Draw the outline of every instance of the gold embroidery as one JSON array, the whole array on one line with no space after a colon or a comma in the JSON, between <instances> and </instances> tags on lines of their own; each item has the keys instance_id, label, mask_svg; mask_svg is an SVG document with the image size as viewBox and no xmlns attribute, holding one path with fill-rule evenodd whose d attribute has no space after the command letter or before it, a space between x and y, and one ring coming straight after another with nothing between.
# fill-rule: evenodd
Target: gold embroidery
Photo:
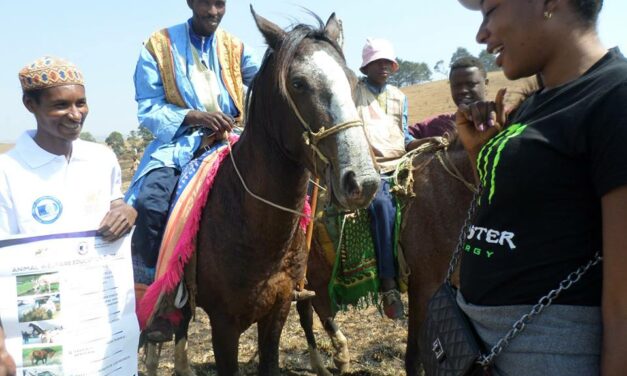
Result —
<instances>
[{"instance_id":1,"label":"gold embroidery","mask_svg":"<svg viewBox=\"0 0 627 376\"><path fill-rule=\"evenodd\" d=\"M243 82L241 74L241 58L243 50L243 43L237 38L221 29L216 30L216 39L217 53L221 67L221 76L227 90L239 112L239 116L236 120L243 122L244 107L243 105L244 99Z\"/></svg>"},{"instance_id":2,"label":"gold embroidery","mask_svg":"<svg viewBox=\"0 0 627 376\"><path fill-rule=\"evenodd\" d=\"M162 80L167 102L183 108L188 108L177 86L174 66L174 62L170 47L171 44L169 34L167 29L163 29L154 33L153 33L146 44L146 48L157 62Z\"/></svg>"}]
</instances>

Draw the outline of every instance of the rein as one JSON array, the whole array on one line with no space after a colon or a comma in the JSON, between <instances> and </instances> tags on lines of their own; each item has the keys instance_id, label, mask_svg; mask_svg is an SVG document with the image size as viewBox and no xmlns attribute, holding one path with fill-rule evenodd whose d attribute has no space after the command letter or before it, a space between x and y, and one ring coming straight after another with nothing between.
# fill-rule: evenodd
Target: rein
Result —
<instances>
[{"instance_id":1,"label":"rein","mask_svg":"<svg viewBox=\"0 0 627 376\"><path fill-rule=\"evenodd\" d=\"M436 151L435 155L446 172L453 177L458 180L468 188L471 192L477 194L479 190L477 186L467 181L459 170L451 160L449 155L446 149ZM444 154L444 157L441 155ZM446 158L446 161L443 159Z\"/></svg>"},{"instance_id":2,"label":"rein","mask_svg":"<svg viewBox=\"0 0 627 376\"><path fill-rule=\"evenodd\" d=\"M395 184L399 184L399 172L405 168L413 171L412 163L413 159L418 156L428 152L433 152L443 168L448 174L460 182L473 193L477 193L477 187L473 184L465 179L460 171L450 159L448 152L449 142L446 138L439 137L434 140L419 146L419 147L405 154L400 162L398 163L393 175L393 180ZM407 184L413 184L413 179L410 171ZM407 187L404 191L410 191Z\"/></svg>"},{"instance_id":3,"label":"rein","mask_svg":"<svg viewBox=\"0 0 627 376\"><path fill-rule=\"evenodd\" d=\"M230 158L232 162L234 169L242 184L246 192L256 199L268 205L278 209L284 211L312 220L314 216L308 215L290 208L282 206L266 199L254 193L249 189L242 176L238 168L234 159L230 142L227 141L229 152Z\"/></svg>"},{"instance_id":4,"label":"rein","mask_svg":"<svg viewBox=\"0 0 627 376\"><path fill-rule=\"evenodd\" d=\"M329 128L321 127L318 132L314 132L308 123L304 119L295 104L289 92L286 89L286 95L287 101L293 111L299 120L301 125L305 129L303 136L304 143L311 148L313 153L326 165L329 165L329 160L317 146L320 141L325 138L333 135L351 127L359 126L363 126L362 120L353 120L336 124ZM312 220L314 219L315 213L308 215L290 208L277 204L256 194L249 189L240 172L234 159L231 147L230 142L227 142L230 158L236 173L240 180L246 192L256 199L264 203L277 209L291 213ZM317 175L317 170L314 174ZM314 169L316 165L314 162Z\"/></svg>"}]
</instances>

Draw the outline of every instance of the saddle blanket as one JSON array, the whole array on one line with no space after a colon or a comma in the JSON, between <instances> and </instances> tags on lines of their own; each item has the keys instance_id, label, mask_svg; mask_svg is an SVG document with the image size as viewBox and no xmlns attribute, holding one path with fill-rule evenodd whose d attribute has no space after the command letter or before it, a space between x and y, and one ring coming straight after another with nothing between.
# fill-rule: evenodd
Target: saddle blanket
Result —
<instances>
[{"instance_id":1,"label":"saddle blanket","mask_svg":"<svg viewBox=\"0 0 627 376\"><path fill-rule=\"evenodd\" d=\"M142 331L149 324L158 312L163 300L174 292L183 278L185 267L192 258L196 249L196 240L203 209L218 171L223 161L229 154L229 148L226 141L218 141L211 148L185 166L180 176L164 233L154 274L154 280L137 298L137 314ZM304 215L300 222L300 227L304 232L309 222L311 210L307 198L303 210ZM182 317L177 310L168 314L167 318L175 324ZM231 135L229 142L232 146L238 139L238 135Z\"/></svg>"}]
</instances>

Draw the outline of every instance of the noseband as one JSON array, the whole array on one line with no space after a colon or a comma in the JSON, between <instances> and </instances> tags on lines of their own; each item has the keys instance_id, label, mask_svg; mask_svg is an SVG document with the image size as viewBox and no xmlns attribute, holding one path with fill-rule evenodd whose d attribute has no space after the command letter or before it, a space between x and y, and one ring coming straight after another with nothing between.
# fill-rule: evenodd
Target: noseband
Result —
<instances>
[{"instance_id":1,"label":"noseband","mask_svg":"<svg viewBox=\"0 0 627 376\"><path fill-rule=\"evenodd\" d=\"M291 96L288 90L285 90L287 102L299 120L301 125L304 129L302 136L305 144L312 150L312 154L315 154L325 165L329 165L329 159L317 146L322 139L340 132L346 129L357 126L363 126L363 122L360 120L352 120L345 122L335 124L328 128L322 127L316 132L313 131L311 127L302 116Z\"/></svg>"}]
</instances>

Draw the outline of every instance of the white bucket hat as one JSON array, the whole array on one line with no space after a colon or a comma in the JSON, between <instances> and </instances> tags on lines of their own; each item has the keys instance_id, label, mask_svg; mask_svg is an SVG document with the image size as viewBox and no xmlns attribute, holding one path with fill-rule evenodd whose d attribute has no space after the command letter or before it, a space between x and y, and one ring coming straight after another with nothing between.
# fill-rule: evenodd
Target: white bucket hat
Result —
<instances>
[{"instance_id":1,"label":"white bucket hat","mask_svg":"<svg viewBox=\"0 0 627 376\"><path fill-rule=\"evenodd\" d=\"M392 62L393 64L392 70L395 72L400 68L396 60L396 56L392 44L388 41L381 38L368 38L362 52L362 62L360 69L364 74L363 68L372 62L377 60L384 59Z\"/></svg>"},{"instance_id":2,"label":"white bucket hat","mask_svg":"<svg viewBox=\"0 0 627 376\"><path fill-rule=\"evenodd\" d=\"M458 0L462 5L468 9L473 10L480 10L481 8L481 0Z\"/></svg>"}]
</instances>

